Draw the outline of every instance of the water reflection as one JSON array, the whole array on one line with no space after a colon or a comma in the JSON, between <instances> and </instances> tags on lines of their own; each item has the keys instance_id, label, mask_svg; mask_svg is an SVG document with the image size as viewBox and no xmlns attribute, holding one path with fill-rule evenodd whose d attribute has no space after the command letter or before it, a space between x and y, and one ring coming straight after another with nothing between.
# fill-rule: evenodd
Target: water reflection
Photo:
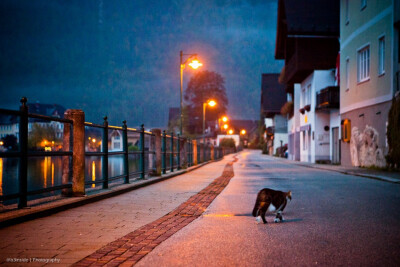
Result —
<instances>
[{"instance_id":1,"label":"water reflection","mask_svg":"<svg viewBox=\"0 0 400 267\"><path fill-rule=\"evenodd\" d=\"M96 179L96 172L95 174L96 166L95 161L92 161L92 181L94 182ZM93 183L92 186L93 189L95 187L95 183Z\"/></svg>"},{"instance_id":2,"label":"water reflection","mask_svg":"<svg viewBox=\"0 0 400 267\"><path fill-rule=\"evenodd\" d=\"M63 167L62 156L58 157L33 157L28 159L28 191L31 191L44 188L56 186L62 184L62 173ZM8 195L18 193L18 172L19 158L0 158L0 195ZM102 174L102 157L98 156L88 156L85 160L85 180L88 182L94 182L103 179ZM108 160L109 179L110 178L124 174L124 159L123 155L118 155L114 156L110 156ZM129 171L130 173L139 171L139 155L129 155ZM58 194L61 192L51 192L46 194L46 196L51 195ZM96 183L91 183L87 186L92 188L96 187ZM145 168L148 169L148 160L146 157ZM41 196L33 196L28 198L33 199Z\"/></svg>"},{"instance_id":3,"label":"water reflection","mask_svg":"<svg viewBox=\"0 0 400 267\"><path fill-rule=\"evenodd\" d=\"M3 160L4 159L0 158L0 195L3 195Z\"/></svg>"}]
</instances>

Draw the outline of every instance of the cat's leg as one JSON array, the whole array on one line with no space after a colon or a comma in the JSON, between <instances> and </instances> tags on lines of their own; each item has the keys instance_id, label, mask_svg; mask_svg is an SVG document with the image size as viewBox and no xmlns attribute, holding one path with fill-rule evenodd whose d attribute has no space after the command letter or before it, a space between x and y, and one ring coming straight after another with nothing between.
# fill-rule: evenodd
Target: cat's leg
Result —
<instances>
[{"instance_id":1,"label":"cat's leg","mask_svg":"<svg viewBox=\"0 0 400 267\"><path fill-rule=\"evenodd\" d=\"M275 223L280 222L284 221L283 220L282 213L283 212L279 210L276 215L276 218L274 220Z\"/></svg>"},{"instance_id":2,"label":"cat's leg","mask_svg":"<svg viewBox=\"0 0 400 267\"><path fill-rule=\"evenodd\" d=\"M254 217L258 217L259 215L259 213L260 205L258 201L257 200L253 209L252 214Z\"/></svg>"},{"instance_id":3,"label":"cat's leg","mask_svg":"<svg viewBox=\"0 0 400 267\"><path fill-rule=\"evenodd\" d=\"M262 206L260 207L261 213L261 217L263 221L264 224L268 223L267 222L265 218L266 210L267 212L269 205L270 207L270 202L264 202Z\"/></svg>"}]
</instances>

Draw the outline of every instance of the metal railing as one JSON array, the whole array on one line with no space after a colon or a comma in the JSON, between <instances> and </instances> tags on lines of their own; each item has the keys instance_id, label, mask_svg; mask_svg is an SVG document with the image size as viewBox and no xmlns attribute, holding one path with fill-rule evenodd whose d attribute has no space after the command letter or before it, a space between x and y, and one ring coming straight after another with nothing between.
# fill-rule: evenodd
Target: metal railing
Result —
<instances>
[{"instance_id":1,"label":"metal railing","mask_svg":"<svg viewBox=\"0 0 400 267\"><path fill-rule=\"evenodd\" d=\"M165 131L156 134L145 130L143 124L139 129L129 128L124 120L121 126L110 126L105 116L103 124L95 124L88 122L79 123L73 115L69 115L67 119L28 113L27 99L22 97L19 111L0 109L0 115L11 116L18 119L18 148L10 151L0 151L0 158L15 158L19 160L16 173L18 178L17 193L3 194L3 190L0 191L0 202L17 199L19 209L28 206L28 196L39 195L50 192L61 191L64 196L80 195L85 194L85 187L100 185L104 189L110 188L110 183L130 183L132 178L137 179L145 179L150 176L156 176L183 169L205 162L221 158L226 154L234 152L217 147L210 147L195 141L172 133L168 135ZM29 119L39 123L56 122L63 126L63 137L62 148L57 151L33 151L28 148L29 129L30 125ZM62 170L61 184L49 186L45 183L36 188L28 188L28 160L33 157L63 157L59 165ZM85 161L90 157L101 158L101 176L91 180L86 170ZM122 172L117 174L110 174L109 161L113 157L122 157ZM112 148L113 134L119 135L121 145L118 150ZM98 146L91 147L84 142L95 141L90 134L94 131L101 132L95 136L101 141L92 142ZM80 174L76 174L75 166L78 162L81 167L83 179L79 180ZM83 158L76 158L77 150L82 151ZM133 156L134 167L130 164ZM80 111L82 118L84 118L84 113ZM83 189L76 190L80 185ZM80 143L80 138L85 139Z\"/></svg>"},{"instance_id":2,"label":"metal railing","mask_svg":"<svg viewBox=\"0 0 400 267\"><path fill-rule=\"evenodd\" d=\"M22 97L20 109L19 111L0 109L0 114L19 117L19 130L18 135L19 147L18 151L4 152L0 152L0 158L19 158L18 171L18 193L0 196L0 201L5 201L13 199L18 199L18 208L22 208L27 207L28 196L36 195L54 191L72 188L72 183L68 182L64 183L61 185L48 187L36 190L29 190L28 185L28 159L34 157L65 156L72 156L72 142L70 142L71 145L68 149L68 151L54 151L50 152L40 151L28 151L28 124L29 118L39 119L45 121L54 121L64 123L64 128L66 123L72 128L72 122L71 120L28 113L27 99ZM73 138L71 134L70 138Z\"/></svg>"}]
</instances>

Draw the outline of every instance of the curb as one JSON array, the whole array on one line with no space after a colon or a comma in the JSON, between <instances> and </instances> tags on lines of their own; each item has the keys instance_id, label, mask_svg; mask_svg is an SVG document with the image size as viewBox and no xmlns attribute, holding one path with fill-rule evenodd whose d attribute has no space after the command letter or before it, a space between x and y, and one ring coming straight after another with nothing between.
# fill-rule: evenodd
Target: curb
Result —
<instances>
[{"instance_id":1,"label":"curb","mask_svg":"<svg viewBox=\"0 0 400 267\"><path fill-rule=\"evenodd\" d=\"M52 202L35 207L31 207L14 211L10 211L10 214L4 213L4 217L0 219L0 229L9 226L35 219L48 216L65 210L78 207L112 197L138 189L150 185L193 171L210 163L221 161L223 158L220 159L206 162L181 170L162 176L155 177L148 180L143 180L130 184L124 184L116 186L103 192L91 195L87 195L82 197L69 197L61 200Z\"/></svg>"},{"instance_id":2,"label":"curb","mask_svg":"<svg viewBox=\"0 0 400 267\"><path fill-rule=\"evenodd\" d=\"M336 172L341 173L347 175L349 175L361 177L372 179L382 181L396 184L400 184L400 180L387 177L374 175L362 174L350 171L347 171L337 170L329 168L325 168L322 166L311 165L305 164L291 160L282 158L275 158L282 161L284 161L289 162L295 165L304 167L324 170Z\"/></svg>"}]
</instances>

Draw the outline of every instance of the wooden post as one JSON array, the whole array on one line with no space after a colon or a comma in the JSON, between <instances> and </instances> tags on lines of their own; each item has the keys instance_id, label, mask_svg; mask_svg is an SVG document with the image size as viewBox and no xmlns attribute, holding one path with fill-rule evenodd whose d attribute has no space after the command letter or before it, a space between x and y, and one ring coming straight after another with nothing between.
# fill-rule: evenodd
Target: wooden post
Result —
<instances>
[{"instance_id":1,"label":"wooden post","mask_svg":"<svg viewBox=\"0 0 400 267\"><path fill-rule=\"evenodd\" d=\"M153 176L161 176L162 162L162 154L161 135L161 130L159 129L152 129L152 134L153 132L155 140L154 144L155 158L155 166L154 164L155 169L152 173Z\"/></svg>"},{"instance_id":2,"label":"wooden post","mask_svg":"<svg viewBox=\"0 0 400 267\"><path fill-rule=\"evenodd\" d=\"M64 113L64 117L73 121L73 125L72 134L73 138L72 173L72 196L85 196L85 179L84 175L85 167L85 131L84 127L85 115L82 110L73 109L69 109ZM67 133L67 136L64 136L64 142L67 142L66 138L70 139L70 137ZM65 173L63 173L63 180L67 177ZM66 170L66 166L64 166L64 171Z\"/></svg>"}]
</instances>

